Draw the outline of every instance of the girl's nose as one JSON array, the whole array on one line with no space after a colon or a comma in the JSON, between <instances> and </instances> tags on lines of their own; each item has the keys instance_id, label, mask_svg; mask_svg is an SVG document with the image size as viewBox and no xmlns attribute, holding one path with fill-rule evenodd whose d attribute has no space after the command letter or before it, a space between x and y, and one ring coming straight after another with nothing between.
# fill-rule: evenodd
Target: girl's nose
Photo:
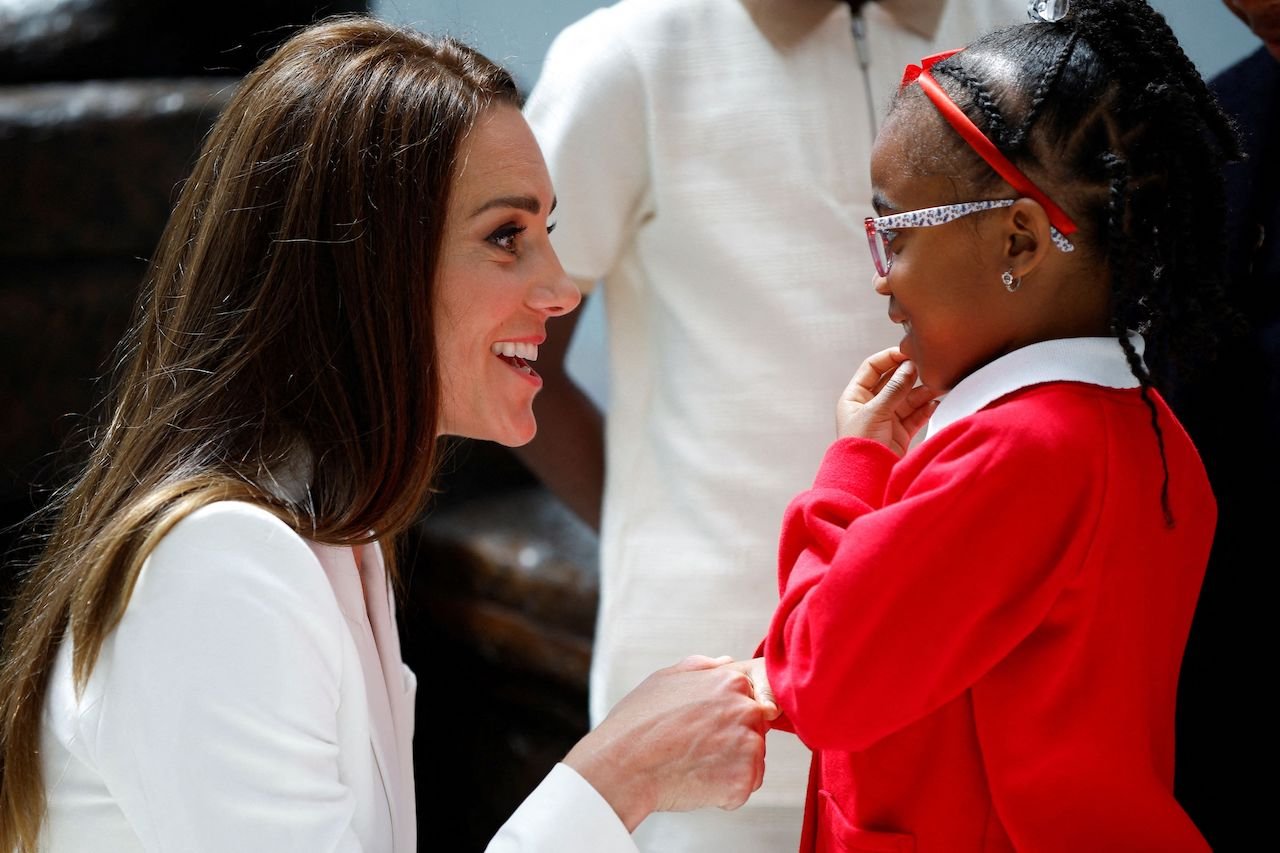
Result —
<instances>
[{"instance_id":1,"label":"girl's nose","mask_svg":"<svg viewBox=\"0 0 1280 853\"><path fill-rule=\"evenodd\" d=\"M880 295L886 296L890 295L891 291L888 284L887 276L881 276L878 271L873 273L873 285L876 292Z\"/></svg>"}]
</instances>

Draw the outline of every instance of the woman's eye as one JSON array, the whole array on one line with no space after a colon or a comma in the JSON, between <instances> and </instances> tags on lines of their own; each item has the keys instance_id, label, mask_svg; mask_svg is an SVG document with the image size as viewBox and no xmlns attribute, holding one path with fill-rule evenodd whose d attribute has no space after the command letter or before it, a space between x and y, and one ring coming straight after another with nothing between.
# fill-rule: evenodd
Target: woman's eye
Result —
<instances>
[{"instance_id":1,"label":"woman's eye","mask_svg":"<svg viewBox=\"0 0 1280 853\"><path fill-rule=\"evenodd\" d=\"M557 226L557 223L549 223L547 227L547 233L549 234L553 233Z\"/></svg>"},{"instance_id":2,"label":"woman's eye","mask_svg":"<svg viewBox=\"0 0 1280 853\"><path fill-rule=\"evenodd\" d=\"M526 226L506 225L496 230L485 239L499 248L512 254L516 254L519 235L526 230Z\"/></svg>"}]
</instances>

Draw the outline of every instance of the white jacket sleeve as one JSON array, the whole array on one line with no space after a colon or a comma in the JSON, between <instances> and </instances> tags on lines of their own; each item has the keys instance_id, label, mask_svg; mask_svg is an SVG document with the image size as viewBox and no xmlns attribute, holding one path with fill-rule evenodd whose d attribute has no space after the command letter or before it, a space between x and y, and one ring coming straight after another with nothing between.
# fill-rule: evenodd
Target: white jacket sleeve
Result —
<instances>
[{"instance_id":1,"label":"white jacket sleeve","mask_svg":"<svg viewBox=\"0 0 1280 853\"><path fill-rule=\"evenodd\" d=\"M570 767L562 763L556 765L540 785L521 805L486 848L486 853L636 853L638 849L625 827L612 808L589 783Z\"/></svg>"},{"instance_id":2,"label":"white jacket sleeve","mask_svg":"<svg viewBox=\"0 0 1280 853\"><path fill-rule=\"evenodd\" d=\"M352 829L353 794L339 777L337 731L343 619L322 567L300 537L265 511L247 504L227 503L208 506L180 522L162 541L144 566L126 613L105 646L93 679L100 687L100 722L89 746L114 797L149 852L168 853L209 852L329 853L359 851L360 843Z\"/></svg>"}]
</instances>

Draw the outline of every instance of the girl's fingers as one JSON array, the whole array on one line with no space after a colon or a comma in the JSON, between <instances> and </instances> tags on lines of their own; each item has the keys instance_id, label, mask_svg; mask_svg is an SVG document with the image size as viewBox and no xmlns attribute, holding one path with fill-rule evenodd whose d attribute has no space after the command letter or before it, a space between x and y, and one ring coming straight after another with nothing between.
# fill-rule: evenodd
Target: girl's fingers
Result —
<instances>
[{"instance_id":1,"label":"girl's fingers","mask_svg":"<svg viewBox=\"0 0 1280 853\"><path fill-rule=\"evenodd\" d=\"M928 399L921 405L915 408L901 418L903 426L909 436L913 438L928 421L937 407L939 400Z\"/></svg>"},{"instance_id":2,"label":"girl's fingers","mask_svg":"<svg viewBox=\"0 0 1280 853\"><path fill-rule=\"evenodd\" d=\"M883 350L865 359L856 371L841 398L860 403L866 403L878 394L891 377L896 368L906 357L896 347Z\"/></svg>"},{"instance_id":3,"label":"girl's fingers","mask_svg":"<svg viewBox=\"0 0 1280 853\"><path fill-rule=\"evenodd\" d=\"M882 396L885 403L891 404L896 411L900 403L907 401L908 395L915 389L916 371L914 363L908 360L903 360L883 381L880 388L877 392L877 396Z\"/></svg>"},{"instance_id":4,"label":"girl's fingers","mask_svg":"<svg viewBox=\"0 0 1280 853\"><path fill-rule=\"evenodd\" d=\"M905 406L899 409L900 413L904 415L927 406L931 403L936 401L934 392L926 386L918 385L912 388L905 401Z\"/></svg>"}]
</instances>

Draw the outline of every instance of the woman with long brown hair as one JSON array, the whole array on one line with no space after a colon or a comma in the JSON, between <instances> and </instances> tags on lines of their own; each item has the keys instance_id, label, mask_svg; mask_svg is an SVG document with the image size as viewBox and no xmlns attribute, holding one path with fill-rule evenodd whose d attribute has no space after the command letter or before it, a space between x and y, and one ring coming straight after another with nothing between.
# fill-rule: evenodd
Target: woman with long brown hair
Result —
<instances>
[{"instance_id":1,"label":"woman with long brown hair","mask_svg":"<svg viewBox=\"0 0 1280 853\"><path fill-rule=\"evenodd\" d=\"M421 513L432 485L439 436L458 435L520 445L537 429L530 407L541 381L530 367L550 317L569 312L580 300L548 242L553 191L509 74L453 40L433 40L365 18L343 18L303 29L245 80L207 138L155 254L90 461L58 500L48 541L9 612L0 675L0 851L413 850L416 836L411 758L414 678L401 662L394 617L392 543ZM506 827L492 848L628 850L630 831L650 810L739 805L761 781L765 708L740 670L710 659L691 659L654 675L570 753Z\"/></svg>"}]
</instances>

